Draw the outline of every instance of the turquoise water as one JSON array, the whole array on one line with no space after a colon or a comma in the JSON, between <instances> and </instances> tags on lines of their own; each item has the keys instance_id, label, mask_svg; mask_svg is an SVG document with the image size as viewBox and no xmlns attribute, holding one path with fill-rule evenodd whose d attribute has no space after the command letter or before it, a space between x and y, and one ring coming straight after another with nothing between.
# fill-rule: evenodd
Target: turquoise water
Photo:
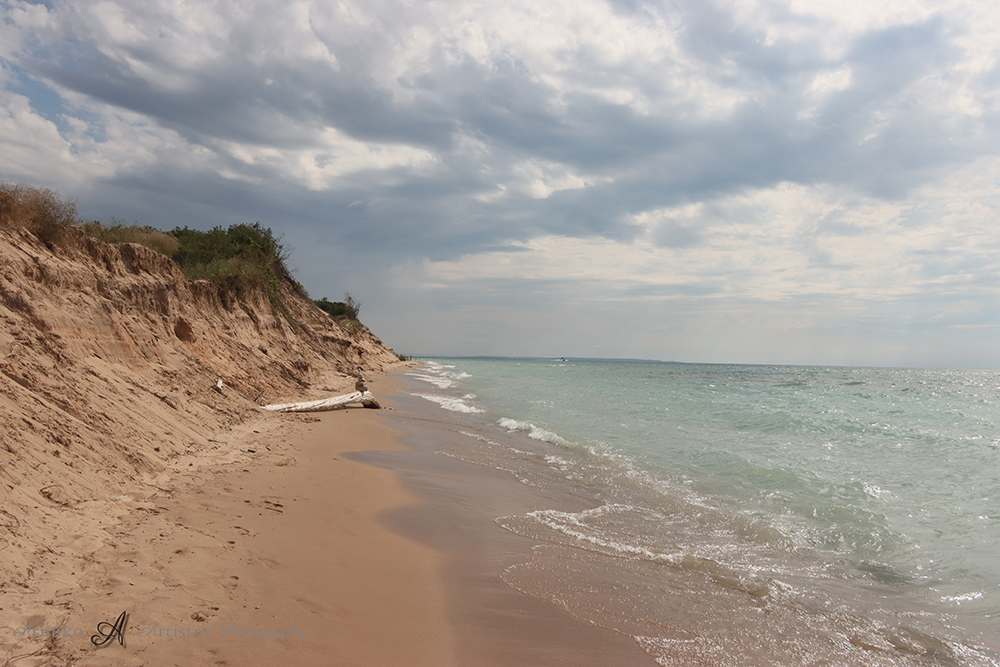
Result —
<instances>
[{"instance_id":1,"label":"turquoise water","mask_svg":"<svg viewBox=\"0 0 1000 667\"><path fill-rule=\"evenodd\" d=\"M436 402L468 437L468 446L443 453L510 472L526 484L573 494L584 508L544 507L525 515L496 518L501 526L538 542L532 561L509 569L503 578L515 588L558 604L582 619L629 634L662 665L835 664L895 665L928 664L997 665L1000 607L1000 372L975 371L680 364L635 362L486 359L433 359L412 374L413 393Z\"/></svg>"}]
</instances>

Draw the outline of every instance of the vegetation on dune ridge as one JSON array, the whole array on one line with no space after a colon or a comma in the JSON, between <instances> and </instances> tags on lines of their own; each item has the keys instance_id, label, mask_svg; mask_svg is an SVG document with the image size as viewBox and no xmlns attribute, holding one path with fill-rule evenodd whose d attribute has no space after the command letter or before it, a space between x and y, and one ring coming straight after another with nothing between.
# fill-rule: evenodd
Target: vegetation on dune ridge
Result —
<instances>
[{"instance_id":1,"label":"vegetation on dune ridge","mask_svg":"<svg viewBox=\"0 0 1000 667\"><path fill-rule=\"evenodd\" d=\"M286 265L288 254L269 228L260 223L231 225L227 230L219 226L205 232L180 226L168 233L178 241L178 247L171 257L190 280L207 279L215 285L224 304L229 308L233 299L239 299L251 291L264 291L274 306L290 320L290 315L280 298L280 286L282 282L290 285L302 297L309 298L302 285L293 279Z\"/></svg>"},{"instance_id":2,"label":"vegetation on dune ridge","mask_svg":"<svg viewBox=\"0 0 1000 667\"><path fill-rule=\"evenodd\" d=\"M340 302L331 302L325 297L318 300L313 300L313 304L328 314L343 328L353 335L359 331L362 325L358 319L361 304L349 293L344 293L344 301Z\"/></svg>"},{"instance_id":3,"label":"vegetation on dune ridge","mask_svg":"<svg viewBox=\"0 0 1000 667\"><path fill-rule=\"evenodd\" d=\"M136 243L150 248L169 257L173 257L179 246L179 242L176 237L152 227L135 225L127 226L112 218L114 224L108 225L95 221L83 223L80 228L89 236L110 243Z\"/></svg>"},{"instance_id":4,"label":"vegetation on dune ridge","mask_svg":"<svg viewBox=\"0 0 1000 667\"><path fill-rule=\"evenodd\" d=\"M345 293L343 302L330 302L326 297L312 301L316 306L336 319L343 318L357 321L361 305L350 293Z\"/></svg>"},{"instance_id":5,"label":"vegetation on dune ridge","mask_svg":"<svg viewBox=\"0 0 1000 667\"><path fill-rule=\"evenodd\" d=\"M51 250L62 240L64 229L79 223L75 204L67 200L48 188L34 188L19 184L0 183L0 227L25 230L33 234Z\"/></svg>"},{"instance_id":6,"label":"vegetation on dune ridge","mask_svg":"<svg viewBox=\"0 0 1000 667\"><path fill-rule=\"evenodd\" d=\"M125 225L114 218L109 226L98 221L80 222L75 204L48 188L35 188L20 184L0 183L0 228L25 230L33 234L52 251L66 238L65 230L70 227L79 228L88 236L110 243L138 243L171 258L189 280L205 279L215 285L221 302L228 308L251 292L259 291L267 294L271 303L293 326L297 325L281 298L281 284L285 283L304 299L309 297L302 285L293 278L286 264L289 254L272 231L259 222L238 224L225 228L219 226L205 232L181 226L166 232L147 226ZM324 298L312 302L350 332L355 334L362 327L357 318L361 304L348 293L343 302L331 302Z\"/></svg>"}]
</instances>

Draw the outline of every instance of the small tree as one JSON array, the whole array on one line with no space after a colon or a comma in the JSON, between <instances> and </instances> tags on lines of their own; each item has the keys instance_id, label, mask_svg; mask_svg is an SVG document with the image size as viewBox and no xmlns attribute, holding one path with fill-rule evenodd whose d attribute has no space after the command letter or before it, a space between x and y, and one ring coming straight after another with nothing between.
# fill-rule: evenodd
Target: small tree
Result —
<instances>
[{"instance_id":1,"label":"small tree","mask_svg":"<svg viewBox=\"0 0 1000 667\"><path fill-rule=\"evenodd\" d=\"M344 297L344 303L346 307L346 314L352 319L357 320L360 312L361 302L355 299L349 292L345 292Z\"/></svg>"}]
</instances>

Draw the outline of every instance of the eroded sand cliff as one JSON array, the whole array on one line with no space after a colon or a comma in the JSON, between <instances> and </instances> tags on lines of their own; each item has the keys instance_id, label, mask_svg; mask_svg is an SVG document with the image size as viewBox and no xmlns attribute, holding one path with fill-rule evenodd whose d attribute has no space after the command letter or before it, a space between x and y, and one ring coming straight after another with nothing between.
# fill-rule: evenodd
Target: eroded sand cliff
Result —
<instances>
[{"instance_id":1,"label":"eroded sand cliff","mask_svg":"<svg viewBox=\"0 0 1000 667\"><path fill-rule=\"evenodd\" d=\"M157 512L155 497L169 495L183 469L249 456L239 438L289 418L260 413L259 404L323 397L354 386L348 374L360 369L374 373L398 362L397 355L364 327L349 333L287 284L281 285L282 315L265 293L248 293L225 307L212 283L187 280L168 258L138 244L104 244L71 227L59 245L50 248L26 231L0 229L0 618L10 621L42 598L45 605L71 605L57 596L59 585L77 587L89 555L106 546L116 524L131 511Z\"/></svg>"}]
</instances>

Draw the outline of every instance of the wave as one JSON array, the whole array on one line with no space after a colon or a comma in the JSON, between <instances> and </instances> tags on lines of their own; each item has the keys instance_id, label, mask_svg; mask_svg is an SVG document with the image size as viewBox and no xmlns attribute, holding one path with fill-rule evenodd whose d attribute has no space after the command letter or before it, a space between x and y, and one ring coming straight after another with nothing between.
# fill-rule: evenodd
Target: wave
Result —
<instances>
[{"instance_id":1,"label":"wave","mask_svg":"<svg viewBox=\"0 0 1000 667\"><path fill-rule=\"evenodd\" d=\"M405 374L419 380L433 385L440 389L447 389L452 387L456 384L452 379L439 375L430 375L422 373L411 373L413 372Z\"/></svg>"},{"instance_id":2,"label":"wave","mask_svg":"<svg viewBox=\"0 0 1000 667\"><path fill-rule=\"evenodd\" d=\"M498 420L498 424L509 431L522 431L527 433L528 437L539 441L562 445L570 445L571 443L555 433L540 428L529 422L524 422L505 417Z\"/></svg>"},{"instance_id":3,"label":"wave","mask_svg":"<svg viewBox=\"0 0 1000 667\"><path fill-rule=\"evenodd\" d=\"M438 404L444 409L462 413L481 413L485 412L484 410L468 404L461 398L442 396L430 394L412 394Z\"/></svg>"}]
</instances>

